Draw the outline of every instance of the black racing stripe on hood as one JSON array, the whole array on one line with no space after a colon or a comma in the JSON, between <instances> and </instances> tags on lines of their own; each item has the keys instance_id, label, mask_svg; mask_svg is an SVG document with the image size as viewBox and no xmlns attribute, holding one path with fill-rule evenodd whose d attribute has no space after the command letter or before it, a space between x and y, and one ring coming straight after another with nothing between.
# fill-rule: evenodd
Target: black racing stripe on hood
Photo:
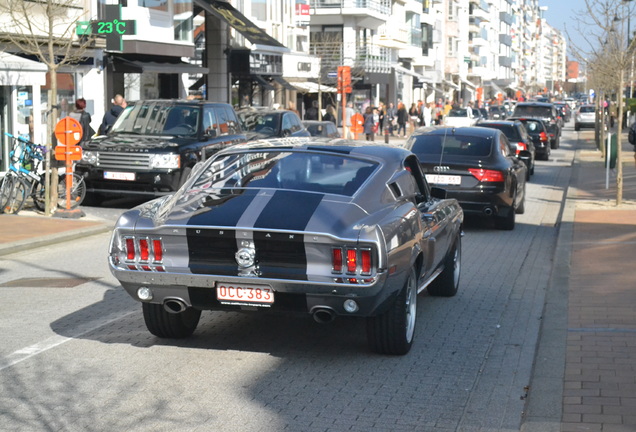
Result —
<instances>
[{"instance_id":1,"label":"black racing stripe on hood","mask_svg":"<svg viewBox=\"0 0 636 432\"><path fill-rule=\"evenodd\" d=\"M267 229L278 229L300 231L305 230L310 220L323 198L324 194L309 193L297 191L276 191L255 222L254 228Z\"/></svg>"},{"instance_id":2,"label":"black racing stripe on hood","mask_svg":"<svg viewBox=\"0 0 636 432\"><path fill-rule=\"evenodd\" d=\"M252 202L256 196L257 190L245 190L244 193L217 198L208 197L210 198L202 202L200 208L188 221L187 225L208 226L218 226L235 227L240 219Z\"/></svg>"}]
</instances>

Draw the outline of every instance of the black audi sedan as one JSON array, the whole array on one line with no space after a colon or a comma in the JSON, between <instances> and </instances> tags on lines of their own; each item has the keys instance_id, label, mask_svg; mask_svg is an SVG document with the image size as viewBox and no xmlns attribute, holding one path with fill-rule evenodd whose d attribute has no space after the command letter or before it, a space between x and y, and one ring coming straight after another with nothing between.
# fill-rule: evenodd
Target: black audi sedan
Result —
<instances>
[{"instance_id":1,"label":"black audi sedan","mask_svg":"<svg viewBox=\"0 0 636 432\"><path fill-rule=\"evenodd\" d=\"M497 129L478 127L426 127L417 129L409 138L404 146L417 155L428 183L446 189L448 197L457 199L466 214L493 217L496 229L513 230L515 225L515 215L524 213L527 170L526 165L515 155L516 147L512 146L504 133ZM520 157L529 158L528 151L520 151Z\"/></svg>"},{"instance_id":2,"label":"black audi sedan","mask_svg":"<svg viewBox=\"0 0 636 432\"><path fill-rule=\"evenodd\" d=\"M520 121L514 120L489 120L480 122L478 126L483 127L487 127L501 130L509 140L511 145L517 148L516 149L515 153L526 165L528 169L527 174L527 180L530 181L530 175L534 174L535 158L535 146L524 125ZM530 158L522 158L522 151L525 151L530 154Z\"/></svg>"}]
</instances>

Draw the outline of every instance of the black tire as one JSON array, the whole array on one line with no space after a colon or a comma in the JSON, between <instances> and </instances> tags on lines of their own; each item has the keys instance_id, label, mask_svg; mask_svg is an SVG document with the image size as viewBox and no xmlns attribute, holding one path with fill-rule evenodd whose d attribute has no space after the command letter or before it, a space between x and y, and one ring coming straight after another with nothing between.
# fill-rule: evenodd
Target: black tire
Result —
<instances>
[{"instance_id":1,"label":"black tire","mask_svg":"<svg viewBox=\"0 0 636 432\"><path fill-rule=\"evenodd\" d=\"M86 185L82 176L73 172L72 179L72 184L70 192L70 208L74 209L81 205L85 198L86 194ZM58 208L66 209L66 175L62 175L59 177L58 188Z\"/></svg>"},{"instance_id":2,"label":"black tire","mask_svg":"<svg viewBox=\"0 0 636 432\"><path fill-rule=\"evenodd\" d=\"M82 201L82 205L87 206L96 206L96 207L101 205L104 199L105 198L101 195L93 192L89 192L85 193L85 196Z\"/></svg>"},{"instance_id":3,"label":"black tire","mask_svg":"<svg viewBox=\"0 0 636 432\"><path fill-rule=\"evenodd\" d=\"M417 279L415 269L411 269L405 285L387 311L377 316L367 318L367 337L370 349L375 352L382 354L397 355L403 355L408 353L411 348L413 341L415 329L417 310Z\"/></svg>"},{"instance_id":4,"label":"black tire","mask_svg":"<svg viewBox=\"0 0 636 432\"><path fill-rule=\"evenodd\" d=\"M142 303L142 307L145 324L150 333L161 338L173 338L175 339L186 338L192 335L198 324L201 313L200 309L188 308L184 311L179 313L168 313L161 304Z\"/></svg>"},{"instance_id":5,"label":"black tire","mask_svg":"<svg viewBox=\"0 0 636 432\"><path fill-rule=\"evenodd\" d=\"M526 186L524 183L523 192L523 197L520 203L518 203L515 212L518 214L524 214L525 212L526 189Z\"/></svg>"},{"instance_id":6,"label":"black tire","mask_svg":"<svg viewBox=\"0 0 636 432\"><path fill-rule=\"evenodd\" d=\"M501 230L513 230L515 225L515 218L516 212L514 207L509 207L511 208L506 209L504 216L496 216L494 221L495 223L495 228Z\"/></svg>"},{"instance_id":7,"label":"black tire","mask_svg":"<svg viewBox=\"0 0 636 432\"><path fill-rule=\"evenodd\" d=\"M29 193L30 187L24 180L12 175L9 181L10 181L5 192L6 196L6 201L2 208L4 213L11 214L18 214L23 207Z\"/></svg>"},{"instance_id":8,"label":"black tire","mask_svg":"<svg viewBox=\"0 0 636 432\"><path fill-rule=\"evenodd\" d=\"M5 207L9 199L10 193L13 187L13 183L15 176L11 173L7 173L3 178L0 187L0 213L4 213Z\"/></svg>"},{"instance_id":9,"label":"black tire","mask_svg":"<svg viewBox=\"0 0 636 432\"><path fill-rule=\"evenodd\" d=\"M443 272L426 288L431 296L442 297L451 297L455 296L458 290L461 270L461 233L458 233L453 246L446 256L443 264L444 268Z\"/></svg>"},{"instance_id":10,"label":"black tire","mask_svg":"<svg viewBox=\"0 0 636 432\"><path fill-rule=\"evenodd\" d=\"M575 131L580 131L580 125L575 123L575 128L574 126Z\"/></svg>"}]
</instances>

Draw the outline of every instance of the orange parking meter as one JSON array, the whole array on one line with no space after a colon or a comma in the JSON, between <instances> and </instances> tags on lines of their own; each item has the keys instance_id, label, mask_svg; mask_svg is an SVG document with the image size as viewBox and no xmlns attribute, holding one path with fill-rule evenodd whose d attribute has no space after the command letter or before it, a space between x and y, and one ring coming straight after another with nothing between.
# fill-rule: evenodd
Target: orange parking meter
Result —
<instances>
[{"instance_id":1,"label":"orange parking meter","mask_svg":"<svg viewBox=\"0 0 636 432\"><path fill-rule=\"evenodd\" d=\"M66 212L71 210L70 201L73 177L72 161L80 160L82 156L82 148L76 145L81 141L83 131L81 126L78 121L70 117L65 117L56 124L54 132L60 144L55 149L55 160L66 161Z\"/></svg>"}]
</instances>

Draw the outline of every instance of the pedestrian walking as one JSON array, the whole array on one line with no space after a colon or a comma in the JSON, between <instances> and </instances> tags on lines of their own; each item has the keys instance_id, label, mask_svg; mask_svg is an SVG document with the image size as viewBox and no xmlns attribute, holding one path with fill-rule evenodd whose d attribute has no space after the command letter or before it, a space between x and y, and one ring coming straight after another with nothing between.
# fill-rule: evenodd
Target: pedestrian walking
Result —
<instances>
[{"instance_id":1,"label":"pedestrian walking","mask_svg":"<svg viewBox=\"0 0 636 432\"><path fill-rule=\"evenodd\" d=\"M82 136L79 143L80 146L91 139L91 138L95 133L94 129L90 125L92 119L90 114L86 110L86 100L83 98L78 98L75 103L75 111L74 111L68 115L73 118L79 122L82 128Z\"/></svg>"},{"instance_id":2,"label":"pedestrian walking","mask_svg":"<svg viewBox=\"0 0 636 432\"><path fill-rule=\"evenodd\" d=\"M367 141L374 141L375 130L375 126L374 111L373 107L369 105L365 110L365 112L363 115L364 121L363 126L365 135Z\"/></svg>"},{"instance_id":3,"label":"pedestrian walking","mask_svg":"<svg viewBox=\"0 0 636 432\"><path fill-rule=\"evenodd\" d=\"M344 135L345 139L355 139L355 134L351 131L352 125L352 120L351 122L352 117L355 113L353 106L353 104L350 100L347 104L345 111L345 122Z\"/></svg>"},{"instance_id":4,"label":"pedestrian walking","mask_svg":"<svg viewBox=\"0 0 636 432\"><path fill-rule=\"evenodd\" d=\"M410 128L410 132L412 133L419 125L419 115L416 103L412 103L408 113L409 114Z\"/></svg>"},{"instance_id":5,"label":"pedestrian walking","mask_svg":"<svg viewBox=\"0 0 636 432\"><path fill-rule=\"evenodd\" d=\"M312 103L311 107L306 110L305 116L305 120L318 120L318 101L314 100Z\"/></svg>"},{"instance_id":6,"label":"pedestrian walking","mask_svg":"<svg viewBox=\"0 0 636 432\"><path fill-rule=\"evenodd\" d=\"M388 117L388 119L387 123L389 128L389 132L391 136L394 136L394 128L397 124L396 118L397 116L397 111L394 106L395 105L391 102L390 102L386 110L386 114L384 115Z\"/></svg>"},{"instance_id":7,"label":"pedestrian walking","mask_svg":"<svg viewBox=\"0 0 636 432\"><path fill-rule=\"evenodd\" d=\"M406 137L406 124L408 120L408 113L405 106L403 102L399 102L397 112L397 120L398 126L397 135L400 136L400 132L402 132L402 137Z\"/></svg>"},{"instance_id":8,"label":"pedestrian walking","mask_svg":"<svg viewBox=\"0 0 636 432\"><path fill-rule=\"evenodd\" d=\"M110 130L116 121L119 115L123 112L127 105L125 98L120 94L116 94L112 100L113 104L109 111L104 114L103 121L98 129L99 135L106 135Z\"/></svg>"}]
</instances>

